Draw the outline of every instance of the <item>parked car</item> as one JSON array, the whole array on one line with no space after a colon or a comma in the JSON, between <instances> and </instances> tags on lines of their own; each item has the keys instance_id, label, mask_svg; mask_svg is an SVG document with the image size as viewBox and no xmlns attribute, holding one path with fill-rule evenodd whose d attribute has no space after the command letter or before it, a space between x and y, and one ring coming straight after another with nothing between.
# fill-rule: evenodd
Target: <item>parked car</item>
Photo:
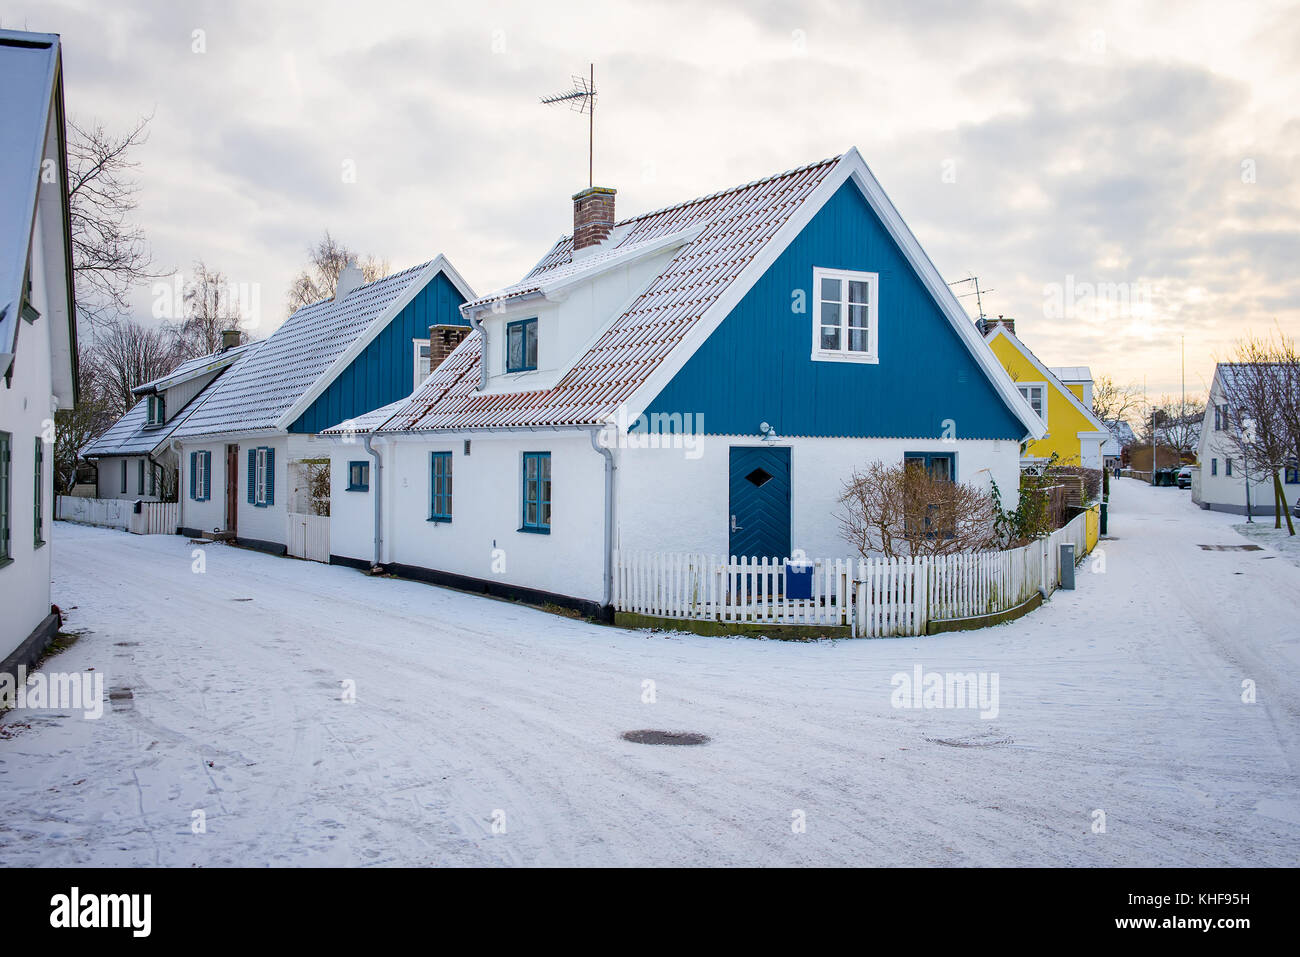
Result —
<instances>
[{"instance_id":1,"label":"parked car","mask_svg":"<svg viewBox=\"0 0 1300 957\"><path fill-rule=\"evenodd\" d=\"M1191 466L1183 466L1178 470L1176 478L1177 486L1181 489L1190 487L1192 483L1191 472Z\"/></svg>"}]
</instances>

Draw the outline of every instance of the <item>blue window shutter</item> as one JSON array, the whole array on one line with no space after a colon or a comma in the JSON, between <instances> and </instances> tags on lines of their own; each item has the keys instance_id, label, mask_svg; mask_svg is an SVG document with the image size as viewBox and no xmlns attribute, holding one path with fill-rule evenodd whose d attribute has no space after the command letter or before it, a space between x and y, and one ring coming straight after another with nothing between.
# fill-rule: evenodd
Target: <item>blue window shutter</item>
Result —
<instances>
[{"instance_id":1,"label":"blue window shutter","mask_svg":"<svg viewBox=\"0 0 1300 957\"><path fill-rule=\"evenodd\" d=\"M249 504L256 504L256 448L250 448L248 452L248 469L247 500Z\"/></svg>"},{"instance_id":2,"label":"blue window shutter","mask_svg":"<svg viewBox=\"0 0 1300 957\"><path fill-rule=\"evenodd\" d=\"M192 451L189 460L189 496L192 500L196 500L196 469L197 453Z\"/></svg>"},{"instance_id":3,"label":"blue window shutter","mask_svg":"<svg viewBox=\"0 0 1300 957\"><path fill-rule=\"evenodd\" d=\"M203 465L203 477L202 500L206 501L210 500L211 494L211 451L202 451Z\"/></svg>"},{"instance_id":4,"label":"blue window shutter","mask_svg":"<svg viewBox=\"0 0 1300 957\"><path fill-rule=\"evenodd\" d=\"M265 504L269 507L274 505L274 455L275 451L274 448L266 447L265 466L266 472L265 479L266 485Z\"/></svg>"}]
</instances>

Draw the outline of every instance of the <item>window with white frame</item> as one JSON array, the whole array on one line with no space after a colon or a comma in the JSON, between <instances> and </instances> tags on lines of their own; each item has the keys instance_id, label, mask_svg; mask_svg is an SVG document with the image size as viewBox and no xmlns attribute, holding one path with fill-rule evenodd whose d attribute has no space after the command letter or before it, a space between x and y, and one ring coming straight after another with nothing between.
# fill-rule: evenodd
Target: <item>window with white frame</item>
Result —
<instances>
[{"instance_id":1,"label":"window with white frame","mask_svg":"<svg viewBox=\"0 0 1300 957\"><path fill-rule=\"evenodd\" d=\"M1047 424L1047 398L1046 383L1016 383L1021 394L1027 401L1045 425Z\"/></svg>"},{"instance_id":2,"label":"window with white frame","mask_svg":"<svg viewBox=\"0 0 1300 957\"><path fill-rule=\"evenodd\" d=\"M815 268L813 279L814 293L812 355L813 360L878 362L878 274L874 273Z\"/></svg>"},{"instance_id":3,"label":"window with white frame","mask_svg":"<svg viewBox=\"0 0 1300 957\"><path fill-rule=\"evenodd\" d=\"M414 376L414 384L417 388L428 376L431 370L431 364L430 360L431 350L430 339L414 339L413 344Z\"/></svg>"}]
</instances>

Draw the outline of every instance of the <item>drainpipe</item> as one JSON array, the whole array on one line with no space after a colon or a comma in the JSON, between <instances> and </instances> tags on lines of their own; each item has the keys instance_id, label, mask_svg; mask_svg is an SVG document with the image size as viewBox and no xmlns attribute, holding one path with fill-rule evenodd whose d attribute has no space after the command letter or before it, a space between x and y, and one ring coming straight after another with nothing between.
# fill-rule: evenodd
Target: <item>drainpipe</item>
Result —
<instances>
[{"instance_id":1,"label":"drainpipe","mask_svg":"<svg viewBox=\"0 0 1300 957\"><path fill-rule=\"evenodd\" d=\"M589 435L592 448L604 457L604 533L602 606L612 616L613 564L614 538L614 475L616 468L611 450L600 443L599 437L604 427L591 430Z\"/></svg>"},{"instance_id":2,"label":"drainpipe","mask_svg":"<svg viewBox=\"0 0 1300 957\"><path fill-rule=\"evenodd\" d=\"M381 567L382 559L382 491L383 487L382 460L379 450L372 445L373 433L368 431L364 436L364 445L367 453L375 459L375 472L373 484L374 490L374 558L372 566L372 573Z\"/></svg>"},{"instance_id":3,"label":"drainpipe","mask_svg":"<svg viewBox=\"0 0 1300 957\"><path fill-rule=\"evenodd\" d=\"M483 392L487 387L487 362L489 353L488 348L488 340L486 330L479 321L476 314L472 314L469 318L473 329L477 332L480 338L480 379L477 391Z\"/></svg>"}]
</instances>

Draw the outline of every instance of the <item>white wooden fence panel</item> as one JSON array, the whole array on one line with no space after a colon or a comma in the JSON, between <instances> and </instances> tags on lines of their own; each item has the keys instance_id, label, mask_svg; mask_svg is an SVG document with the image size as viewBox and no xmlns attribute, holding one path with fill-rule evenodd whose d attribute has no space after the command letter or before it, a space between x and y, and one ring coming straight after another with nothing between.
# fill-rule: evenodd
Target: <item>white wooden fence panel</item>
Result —
<instances>
[{"instance_id":1,"label":"white wooden fence panel","mask_svg":"<svg viewBox=\"0 0 1300 957\"><path fill-rule=\"evenodd\" d=\"M328 563L330 555L330 517L289 512L286 517L286 539L288 555L318 562Z\"/></svg>"}]
</instances>

